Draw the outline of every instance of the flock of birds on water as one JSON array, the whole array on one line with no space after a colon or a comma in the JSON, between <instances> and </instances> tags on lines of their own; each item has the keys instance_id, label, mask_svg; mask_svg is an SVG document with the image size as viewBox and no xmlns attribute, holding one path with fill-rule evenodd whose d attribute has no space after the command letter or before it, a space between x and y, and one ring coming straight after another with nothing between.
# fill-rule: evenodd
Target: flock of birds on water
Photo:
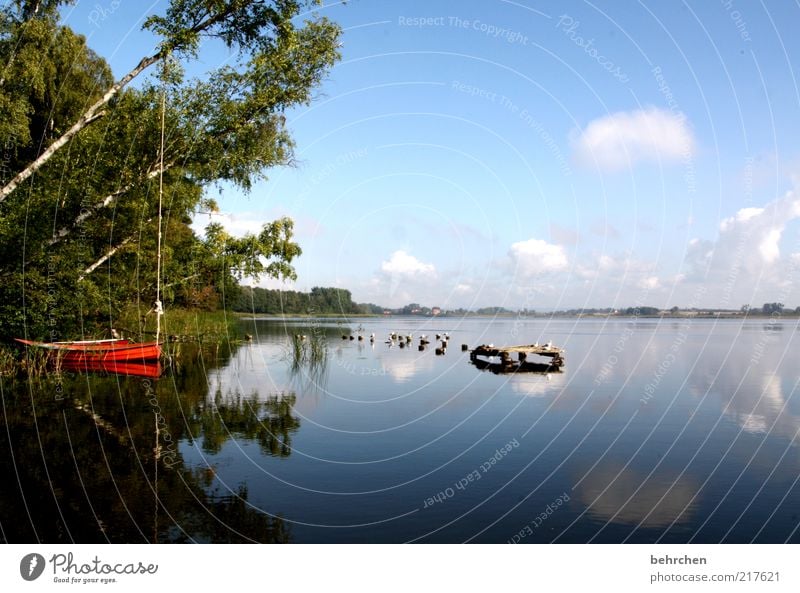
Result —
<instances>
[{"instance_id":1,"label":"flock of birds on water","mask_svg":"<svg viewBox=\"0 0 800 593\"><path fill-rule=\"evenodd\" d=\"M396 345L400 348L411 347L414 338L412 332L405 335L395 332L391 332L385 342L390 348ZM435 334L435 340L441 344L435 349L436 355L443 355L446 351L449 339L449 334L446 332ZM342 340L355 340L362 341L366 338L363 334L363 330L359 329L357 334L342 334ZM430 344L430 338L425 334L419 335L419 351L424 350L426 346ZM376 334L372 332L369 336L369 341L374 344L376 340ZM466 350L468 345L462 345L462 350Z\"/></svg>"},{"instance_id":2,"label":"flock of birds on water","mask_svg":"<svg viewBox=\"0 0 800 593\"><path fill-rule=\"evenodd\" d=\"M391 332L385 342L391 348L396 345L400 348L410 347L414 338L412 332L405 335L395 332ZM436 355L445 355L450 336L448 332L434 334L436 341L440 342L440 346L434 349ZM353 340L365 341L364 330L360 326L356 333L346 333L342 334L342 340ZM419 335L419 343L418 350L423 351L430 343L430 338L425 334ZM376 340L376 333L371 333L368 337L371 344L374 344ZM308 339L306 335L296 334L295 338L301 341ZM467 351L469 348L467 344L461 344L461 351ZM548 342L543 348L549 349L553 347L552 342ZM545 375L548 382L552 378L548 371ZM493 344L489 344L484 347L493 348ZM535 345L535 347L539 347L538 340Z\"/></svg>"}]
</instances>

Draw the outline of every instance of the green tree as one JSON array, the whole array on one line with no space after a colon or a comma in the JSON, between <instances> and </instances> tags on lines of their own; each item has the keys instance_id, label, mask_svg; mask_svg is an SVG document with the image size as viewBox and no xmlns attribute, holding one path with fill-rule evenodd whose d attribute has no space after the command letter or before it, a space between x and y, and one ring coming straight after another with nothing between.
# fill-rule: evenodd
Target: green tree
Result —
<instances>
[{"instance_id":1,"label":"green tree","mask_svg":"<svg viewBox=\"0 0 800 593\"><path fill-rule=\"evenodd\" d=\"M763 314L770 315L774 314L778 315L782 313L784 307L784 303L775 302L770 303L764 303L762 310Z\"/></svg>"},{"instance_id":2,"label":"green tree","mask_svg":"<svg viewBox=\"0 0 800 593\"><path fill-rule=\"evenodd\" d=\"M217 208L207 194L209 187L223 180L247 190L272 166L293 164L293 144L282 114L291 107L309 102L315 89L337 58L339 27L320 17L298 23L300 10L316 2L281 0L172 0L165 15L148 18L145 26L160 36L158 50L116 83L106 63L86 46L85 39L58 23L58 2L13 2L0 10L0 144L3 148L3 188L0 192L0 333L43 335L55 324L64 333L110 313L122 303L140 298L149 303L155 297L158 227L159 177L163 177L162 269L166 300L181 304L199 303L208 308L242 276L294 277L291 262L301 251L292 240L292 222L284 219L266 224L259 234L233 239L213 224L204 237L196 237L188 227L194 210ZM236 60L193 80L183 77L182 62L200 57L200 42L204 37L217 38L239 52ZM156 63L161 65L137 89L127 87L129 82ZM163 116L164 150L159 154Z\"/></svg>"},{"instance_id":3,"label":"green tree","mask_svg":"<svg viewBox=\"0 0 800 593\"><path fill-rule=\"evenodd\" d=\"M187 59L197 58L202 40L208 38L222 40L229 48L240 50L243 57L237 67L218 68L216 84L222 83L226 91L239 98L255 90L256 101L241 102L242 112L251 117L259 116L258 103L272 103L283 94L306 94L319 80L318 60L328 67L338 57L337 44L339 29L324 18L306 21L305 26L297 29L292 22L306 6L319 4L319 0L227 0L171 0L165 15L149 17L143 26L162 39L156 52L141 59L137 66L115 83L101 88L102 93L73 124L54 140L0 189L0 201L4 200L86 127L104 116L112 102L129 83L153 65L172 56ZM18 0L3 9L3 20L12 23L8 37L11 50L17 46L14 25L24 28L35 22L52 21L61 2L57 0L44 2ZM4 60L9 63L19 63L11 52ZM240 125L248 125L247 118Z\"/></svg>"}]
</instances>

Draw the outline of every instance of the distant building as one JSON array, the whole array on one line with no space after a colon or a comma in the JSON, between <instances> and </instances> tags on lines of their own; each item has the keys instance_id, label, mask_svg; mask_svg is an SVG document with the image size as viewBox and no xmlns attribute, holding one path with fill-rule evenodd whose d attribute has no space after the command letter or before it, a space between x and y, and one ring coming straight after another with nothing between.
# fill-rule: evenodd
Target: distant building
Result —
<instances>
[{"instance_id":1,"label":"distant building","mask_svg":"<svg viewBox=\"0 0 800 593\"><path fill-rule=\"evenodd\" d=\"M441 314L441 309L438 307L433 307L431 310L431 314L435 316Z\"/></svg>"}]
</instances>

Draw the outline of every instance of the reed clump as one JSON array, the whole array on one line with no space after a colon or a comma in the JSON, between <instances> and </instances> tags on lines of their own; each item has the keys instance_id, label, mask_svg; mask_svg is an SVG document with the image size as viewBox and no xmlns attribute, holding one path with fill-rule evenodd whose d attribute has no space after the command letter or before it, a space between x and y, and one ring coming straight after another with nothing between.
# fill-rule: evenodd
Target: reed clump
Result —
<instances>
[{"instance_id":1,"label":"reed clump","mask_svg":"<svg viewBox=\"0 0 800 593\"><path fill-rule=\"evenodd\" d=\"M0 375L9 377L18 376L32 376L36 377L44 375L51 370L48 353L35 348L27 348L7 346L0 346Z\"/></svg>"},{"instance_id":2,"label":"reed clump","mask_svg":"<svg viewBox=\"0 0 800 593\"><path fill-rule=\"evenodd\" d=\"M166 309L161 318L160 338L167 342L203 342L208 343L229 341L234 342L241 340L241 328L236 316L224 311L202 311L171 307ZM143 341L154 339L156 332L156 314L141 307L130 306L125 308L113 322L114 328L128 337Z\"/></svg>"},{"instance_id":3,"label":"reed clump","mask_svg":"<svg viewBox=\"0 0 800 593\"><path fill-rule=\"evenodd\" d=\"M289 358L293 372L298 373L305 370L312 374L317 374L323 372L327 367L329 350L326 336L321 333L312 332L310 335L291 335L289 343Z\"/></svg>"}]
</instances>

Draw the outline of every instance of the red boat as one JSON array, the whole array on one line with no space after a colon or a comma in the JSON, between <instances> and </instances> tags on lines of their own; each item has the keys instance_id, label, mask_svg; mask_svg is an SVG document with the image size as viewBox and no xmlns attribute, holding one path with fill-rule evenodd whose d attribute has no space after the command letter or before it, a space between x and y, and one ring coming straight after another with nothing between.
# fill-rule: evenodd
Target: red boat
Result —
<instances>
[{"instance_id":1,"label":"red boat","mask_svg":"<svg viewBox=\"0 0 800 593\"><path fill-rule=\"evenodd\" d=\"M49 350L52 358L56 358L63 362L95 361L100 362L119 362L134 361L141 362L159 360L161 353L161 346L158 342L132 343L125 339L93 340L49 343L32 341L16 338L15 340L27 346Z\"/></svg>"},{"instance_id":2,"label":"red boat","mask_svg":"<svg viewBox=\"0 0 800 593\"><path fill-rule=\"evenodd\" d=\"M153 361L142 363L138 363L111 361L88 360L66 360L61 362L60 366L61 370L79 372L103 372L121 375L154 378L160 377L162 373L162 367L158 361Z\"/></svg>"}]
</instances>

